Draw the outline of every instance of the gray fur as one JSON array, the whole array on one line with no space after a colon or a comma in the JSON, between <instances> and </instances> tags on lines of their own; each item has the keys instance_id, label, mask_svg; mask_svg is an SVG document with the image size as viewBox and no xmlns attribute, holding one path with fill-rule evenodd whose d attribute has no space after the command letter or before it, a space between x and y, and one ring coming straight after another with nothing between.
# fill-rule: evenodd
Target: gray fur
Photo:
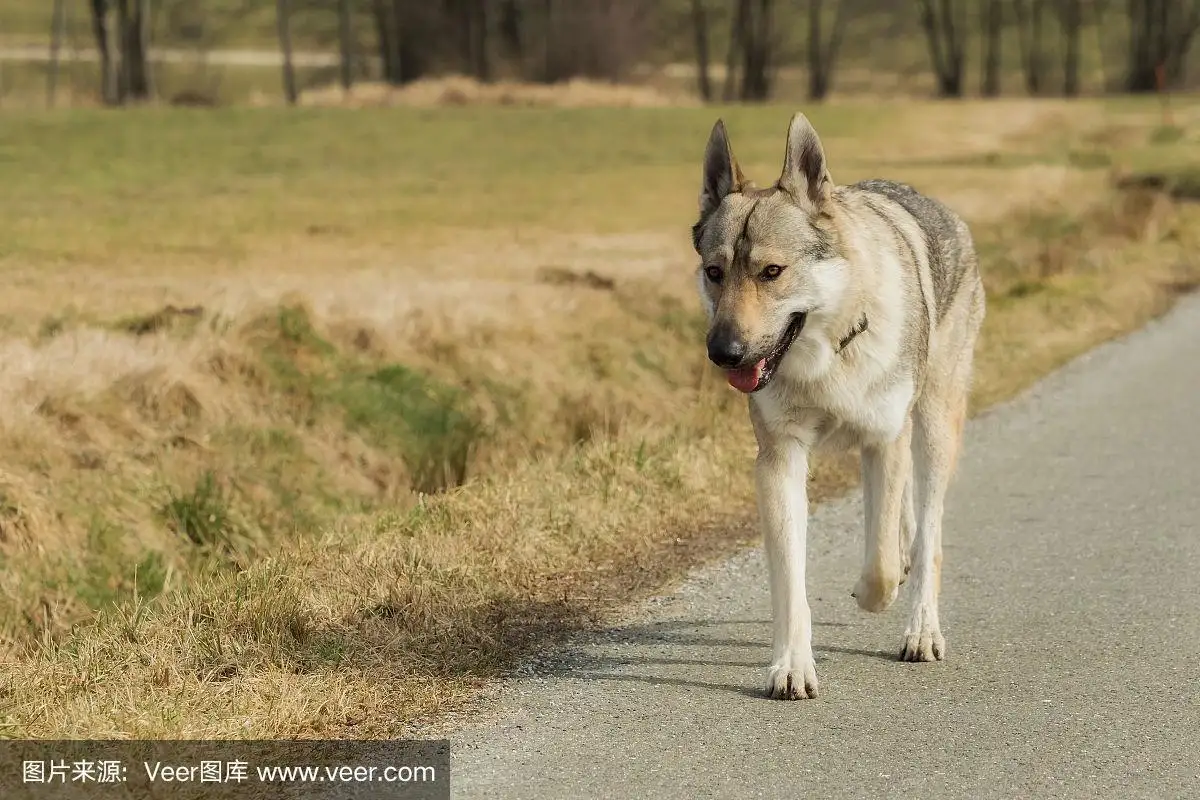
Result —
<instances>
[{"instance_id":1,"label":"gray fur","mask_svg":"<svg viewBox=\"0 0 1200 800\"><path fill-rule=\"evenodd\" d=\"M936 321L941 318L959 290L965 272L975 264L969 231L961 219L944 204L919 192L908 184L882 179L868 179L852 185L851 189L869 192L886 197L901 206L916 219L925 236L925 248L929 257L929 269L932 278L935 302Z\"/></svg>"},{"instance_id":2,"label":"gray fur","mask_svg":"<svg viewBox=\"0 0 1200 800\"><path fill-rule=\"evenodd\" d=\"M894 208L869 192L860 192L858 198L867 209L880 219L892 236L893 244L902 255L903 264L911 265L912 272L908 275L910 290L920 298L920 302L915 304L915 313L908 317L902 337L905 357L901 363L911 371L911 376L918 385L923 377L935 311L929 301L919 274L923 263L930 263L933 258L928 237L924 236L924 241L915 241L905 232L896 216ZM856 187L847 187L837 195L845 200L848 192L853 192Z\"/></svg>"}]
</instances>

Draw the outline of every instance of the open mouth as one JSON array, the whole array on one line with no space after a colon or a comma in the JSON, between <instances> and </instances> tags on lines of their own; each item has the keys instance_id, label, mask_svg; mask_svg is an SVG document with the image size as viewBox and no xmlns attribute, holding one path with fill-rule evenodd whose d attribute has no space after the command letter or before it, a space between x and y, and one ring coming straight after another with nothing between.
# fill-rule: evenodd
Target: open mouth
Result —
<instances>
[{"instance_id":1,"label":"open mouth","mask_svg":"<svg viewBox=\"0 0 1200 800\"><path fill-rule=\"evenodd\" d=\"M760 390L768 384L789 348L803 329L807 315L804 311L793 314L782 336L766 357L750 365L727 371L727 379L730 385L747 394Z\"/></svg>"}]
</instances>

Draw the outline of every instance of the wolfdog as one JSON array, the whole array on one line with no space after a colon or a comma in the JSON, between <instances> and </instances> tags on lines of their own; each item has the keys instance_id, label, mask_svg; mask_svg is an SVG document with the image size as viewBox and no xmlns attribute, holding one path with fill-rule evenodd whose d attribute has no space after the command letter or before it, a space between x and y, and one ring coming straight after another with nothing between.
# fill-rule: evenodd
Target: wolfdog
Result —
<instances>
[{"instance_id":1,"label":"wolfdog","mask_svg":"<svg viewBox=\"0 0 1200 800\"><path fill-rule=\"evenodd\" d=\"M865 514L865 560L853 594L861 608L877 613L890 606L911 569L912 607L899 659L916 662L943 660L946 649L937 614L941 577L943 503L961 441L976 341L985 313L984 291L969 228L950 208L904 184L880 179L835 186L819 136L804 114L796 113L788 130L782 174L772 186L759 188L745 178L733 154L724 122L715 122L704 157L699 221L693 226L693 243L700 260L696 278L708 318L707 353L734 388L748 395L749 412L758 447L755 472L758 511L768 567L773 611L773 657L766 676L766 694L777 699L815 698L818 686L811 644L811 619L805 585L808 458L815 448L860 448Z\"/></svg>"}]
</instances>

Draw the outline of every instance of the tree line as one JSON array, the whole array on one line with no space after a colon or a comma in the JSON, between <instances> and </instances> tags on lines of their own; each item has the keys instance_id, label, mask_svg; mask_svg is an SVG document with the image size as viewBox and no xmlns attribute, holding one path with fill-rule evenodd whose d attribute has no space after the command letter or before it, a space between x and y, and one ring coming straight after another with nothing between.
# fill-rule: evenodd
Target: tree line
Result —
<instances>
[{"instance_id":1,"label":"tree line","mask_svg":"<svg viewBox=\"0 0 1200 800\"><path fill-rule=\"evenodd\" d=\"M1050 91L1045 77L1052 48L1045 35L1047 17L1053 17L1060 33L1061 94L1075 97L1079 92L1083 31L1089 28L1097 35L1100 59L1116 56L1119 48L1107 46L1106 31L1125 30L1123 90L1136 93L1157 91L1175 85L1182 77L1187 56L1200 23L1200 3L1195 0L1127 0L1123 3L1106 0L982 0L976 5L979 33L982 41L981 94L995 97L1000 91L1001 33L1007 23L1016 25L1019 61L1026 91L1033 96ZM962 96L966 78L965 48L970 35L967 5L950 0L917 0L939 95L950 97Z\"/></svg>"},{"instance_id":2,"label":"tree line","mask_svg":"<svg viewBox=\"0 0 1200 800\"><path fill-rule=\"evenodd\" d=\"M1108 88L1147 93L1179 85L1200 23L1200 0L764 0L298 0L241 0L221 11L235 26L239 17L273 6L285 97L294 102L299 94L293 60L293 24L298 15L327 27L339 56L338 80L347 88L364 75L363 63L372 63L375 76L396 86L451 71L487 82L504 76L547 84L580 76L616 82L629 79L639 65L661 59L660 50L693 60L698 94L706 101L753 102L771 98L780 67L801 62L806 69L808 97L819 101L832 91L849 42L859 44L882 15L904 15L925 53L937 94L957 98L971 91L971 72L977 69L979 94L999 96L1005 72L1015 65L1026 93L1076 95L1083 89L1081 71L1086 49L1121 78ZM151 98L151 15L196 10L196 4L167 0L87 0L100 67L100 93L106 103L119 104ZM60 44L65 0L53 0L52 51Z\"/></svg>"},{"instance_id":3,"label":"tree line","mask_svg":"<svg viewBox=\"0 0 1200 800\"><path fill-rule=\"evenodd\" d=\"M1200 26L1200 0L936 0L911 0L896 4L872 3L865 0L806 0L801 4L763 0L731 0L733 22L727 47L721 100L759 101L769 98L779 39L771 35L773 25L797 25L802 10L807 31L805 55L809 99L820 100L829 94L846 37L855 35L856 22L887 7L917 15L939 97L963 97L967 92L970 48L976 36L979 41L980 95L993 98L1001 93L1004 32L1016 31L1019 67L1027 94L1040 95L1053 91L1048 80L1050 58L1056 54L1061 60L1061 94L1074 97L1080 93L1084 30L1094 32L1099 60L1124 66L1122 80L1113 88L1135 93L1161 91L1178 85L1183 77L1188 54ZM712 59L708 21L716 2L691 0L699 94L706 100L719 99L710 72ZM1054 44L1046 36L1048 17L1055 21L1060 41ZM1112 34L1124 34L1123 44Z\"/></svg>"}]
</instances>

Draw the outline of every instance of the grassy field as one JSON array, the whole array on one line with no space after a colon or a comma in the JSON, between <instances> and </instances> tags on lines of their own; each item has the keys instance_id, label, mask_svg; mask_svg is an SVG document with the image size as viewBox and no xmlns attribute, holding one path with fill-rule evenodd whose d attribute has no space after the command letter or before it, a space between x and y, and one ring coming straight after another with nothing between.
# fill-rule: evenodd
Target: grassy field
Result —
<instances>
[{"instance_id":1,"label":"grassy field","mask_svg":"<svg viewBox=\"0 0 1200 800\"><path fill-rule=\"evenodd\" d=\"M704 140L716 115L726 117L740 161L761 182L777 175L790 107L709 109L270 109L89 111L11 116L0 134L0 346L6 366L0 384L0 736L393 736L462 701L526 653L750 539L752 440L742 404L706 364L689 247ZM811 109L839 183L878 174L906 180L951 202L974 224L990 301L976 385L977 408L1002 399L1087 347L1144 322L1200 278L1200 180L1191 169L1200 105L1178 101L1167 127L1156 104L1118 101L848 104ZM812 481L818 497L844 489L857 473L853 460L824 459ZM1166 190L1126 185L1130 173L1170 176Z\"/></svg>"}]
</instances>

